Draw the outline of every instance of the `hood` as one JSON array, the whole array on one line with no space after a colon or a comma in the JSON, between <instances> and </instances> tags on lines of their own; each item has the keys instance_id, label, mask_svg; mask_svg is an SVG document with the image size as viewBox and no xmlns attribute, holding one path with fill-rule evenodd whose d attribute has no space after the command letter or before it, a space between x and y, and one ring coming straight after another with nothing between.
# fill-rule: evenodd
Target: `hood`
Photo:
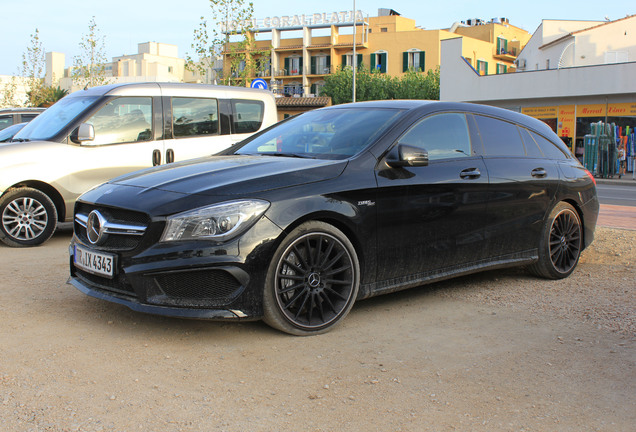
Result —
<instances>
[{"instance_id":1,"label":"hood","mask_svg":"<svg viewBox=\"0 0 636 432\"><path fill-rule=\"evenodd\" d=\"M192 201L192 195L202 198L211 197L215 199L195 199L200 202L209 202L234 199L242 197L255 197L261 192L327 180L340 176L347 164L347 160L322 160L286 157L260 156L216 156L175 163L139 171L116 178L84 194L80 199L86 201L138 210L157 215L186 210Z\"/></svg>"},{"instance_id":2,"label":"hood","mask_svg":"<svg viewBox=\"0 0 636 432\"><path fill-rule=\"evenodd\" d=\"M63 144L49 141L26 141L22 142L10 142L0 143L0 168L8 168L12 166L19 165L32 164L35 159L50 161L50 156L55 154Z\"/></svg>"},{"instance_id":3,"label":"hood","mask_svg":"<svg viewBox=\"0 0 636 432\"><path fill-rule=\"evenodd\" d=\"M111 180L109 184L132 186L144 189L156 189L168 192L219 196L238 195L243 196L269 190L316 182L336 177L341 174L348 161L338 160L322 160L286 157L258 156L214 156L165 165L124 175Z\"/></svg>"}]
</instances>

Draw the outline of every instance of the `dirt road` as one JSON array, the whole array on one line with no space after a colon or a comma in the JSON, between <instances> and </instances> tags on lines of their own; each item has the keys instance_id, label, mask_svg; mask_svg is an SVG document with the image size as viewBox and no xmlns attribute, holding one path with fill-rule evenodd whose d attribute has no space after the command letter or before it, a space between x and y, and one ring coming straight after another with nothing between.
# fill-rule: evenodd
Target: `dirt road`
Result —
<instances>
[{"instance_id":1,"label":"dirt road","mask_svg":"<svg viewBox=\"0 0 636 432\"><path fill-rule=\"evenodd\" d=\"M519 270L490 272L359 302L341 326L326 335L304 338L286 336L260 323L236 324L178 320L141 314L85 296L67 284L69 231L58 233L43 247L28 249L0 248L0 431L515 431L631 431L636 423L636 297L635 293L636 231L599 229L592 248L586 251L576 272L567 280L555 282L539 280Z\"/></svg>"}]
</instances>

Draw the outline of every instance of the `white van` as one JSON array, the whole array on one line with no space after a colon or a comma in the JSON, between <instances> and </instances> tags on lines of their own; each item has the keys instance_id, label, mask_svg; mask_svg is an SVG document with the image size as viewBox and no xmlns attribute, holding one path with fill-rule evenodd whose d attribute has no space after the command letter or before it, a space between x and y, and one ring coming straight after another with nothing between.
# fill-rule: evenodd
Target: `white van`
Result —
<instances>
[{"instance_id":1,"label":"white van","mask_svg":"<svg viewBox=\"0 0 636 432\"><path fill-rule=\"evenodd\" d=\"M275 123L277 119L275 99L271 92L246 88L176 83L137 83L102 86L75 92L62 99L28 124L8 143L0 145L0 240L11 246L34 246L44 243L53 233L58 221L71 221L75 199L89 189L116 176L151 166L214 154Z\"/></svg>"}]
</instances>

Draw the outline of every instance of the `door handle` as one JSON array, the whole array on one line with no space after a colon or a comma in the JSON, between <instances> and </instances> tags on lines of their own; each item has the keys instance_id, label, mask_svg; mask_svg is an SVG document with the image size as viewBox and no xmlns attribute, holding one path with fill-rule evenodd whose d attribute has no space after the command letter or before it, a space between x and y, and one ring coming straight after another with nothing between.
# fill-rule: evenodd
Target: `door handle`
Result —
<instances>
[{"instance_id":1,"label":"door handle","mask_svg":"<svg viewBox=\"0 0 636 432\"><path fill-rule=\"evenodd\" d=\"M174 162L175 159L174 154L174 150L172 149L167 149L166 152L166 163L170 163Z\"/></svg>"},{"instance_id":2,"label":"door handle","mask_svg":"<svg viewBox=\"0 0 636 432\"><path fill-rule=\"evenodd\" d=\"M474 179L478 178L482 175L481 174L478 168L468 168L470 169L465 169L460 172L460 177L463 179Z\"/></svg>"},{"instance_id":3,"label":"door handle","mask_svg":"<svg viewBox=\"0 0 636 432\"><path fill-rule=\"evenodd\" d=\"M547 175L547 173L545 169L543 168L536 168L532 170L531 174L533 177L542 178L546 177Z\"/></svg>"},{"instance_id":4,"label":"door handle","mask_svg":"<svg viewBox=\"0 0 636 432\"><path fill-rule=\"evenodd\" d=\"M156 166L161 164L161 154L160 150L156 149L154 149L152 155L152 162L153 166Z\"/></svg>"}]
</instances>

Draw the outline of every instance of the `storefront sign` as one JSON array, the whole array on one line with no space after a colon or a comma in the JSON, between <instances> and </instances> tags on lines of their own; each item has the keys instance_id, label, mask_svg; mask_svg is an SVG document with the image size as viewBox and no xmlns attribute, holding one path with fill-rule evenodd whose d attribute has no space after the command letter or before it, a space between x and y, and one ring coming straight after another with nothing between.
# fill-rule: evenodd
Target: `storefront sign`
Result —
<instances>
[{"instance_id":1,"label":"storefront sign","mask_svg":"<svg viewBox=\"0 0 636 432\"><path fill-rule=\"evenodd\" d=\"M529 116L539 119L557 118L558 106L548 106L546 107L532 107L522 108L522 113Z\"/></svg>"},{"instance_id":2,"label":"storefront sign","mask_svg":"<svg viewBox=\"0 0 636 432\"><path fill-rule=\"evenodd\" d=\"M636 103L615 103L613 104L609 104L608 109L607 116L611 117L630 116L628 117L636 116Z\"/></svg>"},{"instance_id":3,"label":"storefront sign","mask_svg":"<svg viewBox=\"0 0 636 432\"><path fill-rule=\"evenodd\" d=\"M588 104L584 105L577 105L576 110L576 117L604 117L606 114L606 104Z\"/></svg>"},{"instance_id":4,"label":"storefront sign","mask_svg":"<svg viewBox=\"0 0 636 432\"><path fill-rule=\"evenodd\" d=\"M354 11L342 11L340 12L307 14L284 16L266 17L268 18L247 20L243 22L233 21L223 22L219 23L221 28L221 33L226 33L239 32L244 29L249 29L255 31L266 31L274 29L287 29L321 25L325 26L353 24L354 20ZM365 18L362 11L358 10L355 14L355 22L363 22Z\"/></svg>"},{"instance_id":5,"label":"storefront sign","mask_svg":"<svg viewBox=\"0 0 636 432\"><path fill-rule=\"evenodd\" d=\"M563 105L558 107L558 115L557 134L561 137L574 137L575 135L576 118L575 113L576 109L575 105Z\"/></svg>"}]
</instances>

